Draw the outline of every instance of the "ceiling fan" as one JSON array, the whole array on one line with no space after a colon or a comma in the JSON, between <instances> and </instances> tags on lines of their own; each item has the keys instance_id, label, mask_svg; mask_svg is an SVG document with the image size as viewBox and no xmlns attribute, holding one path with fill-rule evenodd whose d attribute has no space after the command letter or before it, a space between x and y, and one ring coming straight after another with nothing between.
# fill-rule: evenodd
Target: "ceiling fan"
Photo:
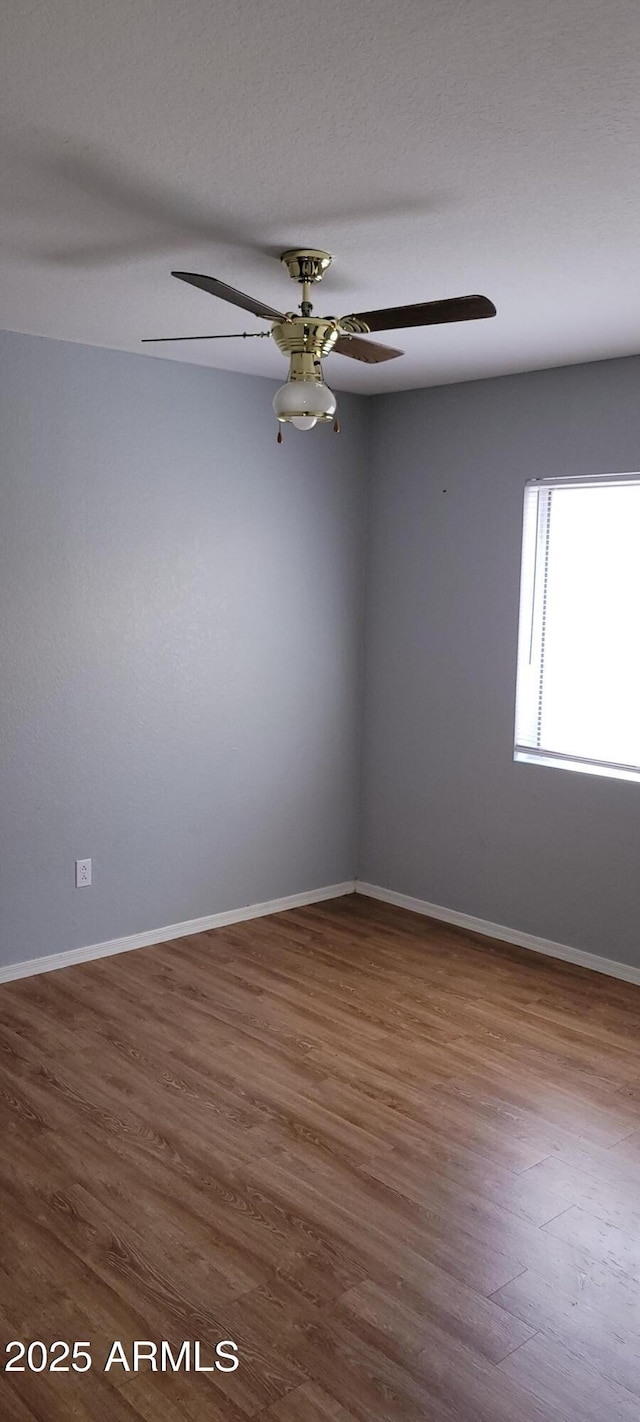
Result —
<instances>
[{"instance_id":1,"label":"ceiling fan","mask_svg":"<svg viewBox=\"0 0 640 1422\"><path fill-rule=\"evenodd\" d=\"M485 296L474 295L358 313L339 318L314 316L310 297L312 284L321 280L332 261L331 255L323 250L307 248L286 250L280 257L293 280L302 285L302 299L299 304L300 315L290 311L282 313L213 277L180 271L171 272L173 276L272 323L269 331L233 333L225 335L147 338L144 343L160 341L273 337L279 349L289 360L289 377L274 397L273 408L280 423L290 423L300 430L312 429L317 422L335 421L334 429L338 430L336 397L324 382L321 360L332 351L366 363L377 363L393 359L404 354L400 350L361 338L373 332L487 318L496 315L495 305ZM283 440L280 429L277 441Z\"/></svg>"}]
</instances>

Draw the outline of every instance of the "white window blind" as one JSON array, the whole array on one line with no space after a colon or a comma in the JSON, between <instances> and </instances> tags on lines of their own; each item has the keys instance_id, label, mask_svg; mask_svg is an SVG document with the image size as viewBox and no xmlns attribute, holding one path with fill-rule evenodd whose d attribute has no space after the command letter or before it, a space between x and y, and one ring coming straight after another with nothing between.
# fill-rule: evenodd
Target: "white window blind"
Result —
<instances>
[{"instance_id":1,"label":"white window blind","mask_svg":"<svg viewBox=\"0 0 640 1422\"><path fill-rule=\"evenodd\" d=\"M640 779L640 474L576 480L540 480L525 489L516 708L515 758L628 779Z\"/></svg>"}]
</instances>

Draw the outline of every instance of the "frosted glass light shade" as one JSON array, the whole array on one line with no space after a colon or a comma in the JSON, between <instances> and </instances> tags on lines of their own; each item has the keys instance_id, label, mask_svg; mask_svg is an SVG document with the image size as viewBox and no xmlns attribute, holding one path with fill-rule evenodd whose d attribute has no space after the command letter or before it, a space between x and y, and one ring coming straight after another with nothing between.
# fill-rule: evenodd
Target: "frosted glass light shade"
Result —
<instances>
[{"instance_id":1,"label":"frosted glass light shade","mask_svg":"<svg viewBox=\"0 0 640 1422\"><path fill-rule=\"evenodd\" d=\"M273 408L279 420L293 423L299 429L309 429L319 420L325 421L333 418L336 410L336 397L324 383L315 381L290 380L277 391L273 401Z\"/></svg>"}]
</instances>

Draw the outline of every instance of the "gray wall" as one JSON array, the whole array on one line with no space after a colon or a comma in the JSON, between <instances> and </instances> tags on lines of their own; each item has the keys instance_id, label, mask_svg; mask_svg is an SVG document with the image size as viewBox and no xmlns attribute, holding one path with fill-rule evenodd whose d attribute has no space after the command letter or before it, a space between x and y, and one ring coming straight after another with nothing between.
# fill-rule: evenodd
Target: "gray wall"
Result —
<instances>
[{"instance_id":1,"label":"gray wall","mask_svg":"<svg viewBox=\"0 0 640 1422\"><path fill-rule=\"evenodd\" d=\"M290 432L277 448L271 383L154 359L4 333L0 346L0 964L18 961L341 881L354 876L363 560L362 518L367 432L365 401L341 396L342 434ZM92 856L94 887L74 889L74 859Z\"/></svg>"},{"instance_id":2,"label":"gray wall","mask_svg":"<svg viewBox=\"0 0 640 1422\"><path fill-rule=\"evenodd\" d=\"M616 361L373 399L341 396L342 434L289 435L276 447L271 383L170 362L4 333L0 346L0 965L346 880L356 873L356 800L363 795L359 877L457 910L625 961L640 963L640 786L512 762L522 489L532 475L636 469L640 463L640 360ZM364 737L361 741L364 556L366 501L370 499ZM74 859L93 857L94 887L74 889Z\"/></svg>"},{"instance_id":3,"label":"gray wall","mask_svg":"<svg viewBox=\"0 0 640 1422\"><path fill-rule=\"evenodd\" d=\"M533 476L637 470L640 466L640 360L633 358L384 397L375 402L372 438L373 485L371 493L362 833L359 878L453 909L640 966L640 785L512 762L522 500L524 482Z\"/></svg>"}]
</instances>

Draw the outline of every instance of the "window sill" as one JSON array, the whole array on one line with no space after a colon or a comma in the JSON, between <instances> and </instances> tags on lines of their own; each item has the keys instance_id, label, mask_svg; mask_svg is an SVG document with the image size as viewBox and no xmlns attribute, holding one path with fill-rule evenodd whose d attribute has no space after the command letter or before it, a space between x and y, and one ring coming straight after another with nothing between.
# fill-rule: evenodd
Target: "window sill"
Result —
<instances>
[{"instance_id":1,"label":"window sill","mask_svg":"<svg viewBox=\"0 0 640 1422\"><path fill-rule=\"evenodd\" d=\"M630 766L593 760L531 748L517 746L514 751L514 761L524 763L534 764L586 774L622 780L640 782L640 767Z\"/></svg>"}]
</instances>

